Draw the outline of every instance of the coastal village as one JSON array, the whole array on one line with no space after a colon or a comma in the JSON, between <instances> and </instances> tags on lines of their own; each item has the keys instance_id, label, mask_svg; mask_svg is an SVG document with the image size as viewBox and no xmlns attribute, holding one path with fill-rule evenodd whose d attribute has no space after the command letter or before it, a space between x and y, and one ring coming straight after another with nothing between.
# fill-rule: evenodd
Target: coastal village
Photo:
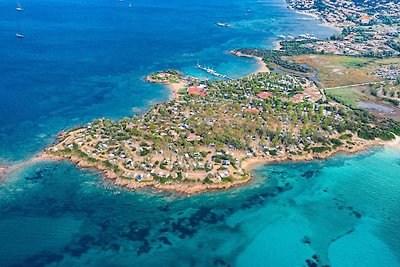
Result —
<instances>
[{"instance_id":1,"label":"coastal village","mask_svg":"<svg viewBox=\"0 0 400 267\"><path fill-rule=\"evenodd\" d=\"M400 19L400 4L395 1L354 1L348 0L344 1L322 0L324 1L304 0L294 0L289 2L291 8L316 17L322 19L325 23L341 31L340 33L331 37L330 40L316 40L308 42L306 46L320 53L328 53L346 55L379 56L379 57L399 55L400 50L399 27L398 23Z\"/></svg>"},{"instance_id":2,"label":"coastal village","mask_svg":"<svg viewBox=\"0 0 400 267\"><path fill-rule=\"evenodd\" d=\"M151 74L146 77L147 82L164 84L170 88L174 96L170 101L157 105L143 115L120 120L98 119L82 127L61 134L57 143L46 150L42 157L56 159L67 159L84 168L94 168L101 171L117 185L132 189L147 187L190 194L216 189L224 189L247 182L252 178L250 170L255 164L291 160L308 160L327 157L338 151L356 151L394 139L400 135L400 124L398 120L375 115L358 107L345 95L335 95L334 90L327 92L326 84L331 84L331 89L357 85L355 81L360 80L360 85L370 87L368 93L395 106L399 104L399 75L400 63L392 57L399 54L398 23L398 4L386 1L380 3L344 1L339 2L302 0L290 2L290 7L323 19L343 32L326 40L304 37L281 41L279 49L273 50L246 48L230 52L235 55L253 57L266 66L266 70L240 79L224 79L217 81L201 80L191 77L186 77L176 70L168 70Z\"/></svg>"}]
</instances>

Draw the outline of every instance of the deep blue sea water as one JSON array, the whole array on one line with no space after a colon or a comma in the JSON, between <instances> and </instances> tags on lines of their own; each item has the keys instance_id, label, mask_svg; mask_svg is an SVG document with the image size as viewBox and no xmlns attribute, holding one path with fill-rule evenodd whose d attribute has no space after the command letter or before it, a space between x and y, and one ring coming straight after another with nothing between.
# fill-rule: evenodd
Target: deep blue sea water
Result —
<instances>
[{"instance_id":1,"label":"deep blue sea water","mask_svg":"<svg viewBox=\"0 0 400 267\"><path fill-rule=\"evenodd\" d=\"M68 163L44 162L33 164L20 164L18 169L0 182L0 266L227 266L307 266L306 260L337 266L400 266L400 236L398 228L400 221L400 151L378 148L354 156L338 155L328 160L309 163L292 163L261 166L254 170L255 178L250 184L223 192L212 192L188 198L152 191L130 192L116 188L96 173L80 170ZM0 1L0 163L14 164L27 160L53 141L58 131L83 124L97 117L120 118L145 112L149 107L170 97L168 90L162 86L145 83L143 78L147 73L173 67L189 75L208 77L193 67L198 61L230 76L239 77L250 73L258 67L255 61L225 54L227 50L243 47L271 47L278 34L295 35L307 32L323 37L333 34L331 30L316 26L321 22L297 20L301 16L287 9L284 1L226 0L185 1L137 0L128 8L129 1L32 0L22 3L26 10L16 13L14 2ZM214 22L224 22L234 25L231 29L217 28ZM18 22L26 38L21 40L15 38Z\"/></svg>"}]
</instances>

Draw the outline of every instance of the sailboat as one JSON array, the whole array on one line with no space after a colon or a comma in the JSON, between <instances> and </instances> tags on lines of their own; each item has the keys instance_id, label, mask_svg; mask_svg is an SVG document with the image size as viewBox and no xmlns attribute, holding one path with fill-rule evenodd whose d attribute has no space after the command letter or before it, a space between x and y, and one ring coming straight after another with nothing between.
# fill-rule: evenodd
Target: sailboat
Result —
<instances>
[{"instance_id":1,"label":"sailboat","mask_svg":"<svg viewBox=\"0 0 400 267\"><path fill-rule=\"evenodd\" d=\"M23 11L23 10L22 6L20 2L17 2L16 6L16 10L19 11Z\"/></svg>"},{"instance_id":2,"label":"sailboat","mask_svg":"<svg viewBox=\"0 0 400 267\"><path fill-rule=\"evenodd\" d=\"M24 38L24 35L21 33L19 21L18 23L18 30L16 34L16 37L22 39Z\"/></svg>"}]
</instances>

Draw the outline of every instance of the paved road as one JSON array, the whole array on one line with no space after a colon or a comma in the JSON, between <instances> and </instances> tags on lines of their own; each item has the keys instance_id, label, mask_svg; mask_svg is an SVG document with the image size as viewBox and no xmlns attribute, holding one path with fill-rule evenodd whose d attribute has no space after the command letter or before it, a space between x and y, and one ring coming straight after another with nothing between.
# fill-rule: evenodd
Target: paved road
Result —
<instances>
[{"instance_id":1,"label":"paved road","mask_svg":"<svg viewBox=\"0 0 400 267\"><path fill-rule=\"evenodd\" d=\"M361 86L369 85L380 84L385 82L383 81L384 82L379 81L381 82L371 82L355 84L348 85L342 86L332 87L328 88L324 88L324 90L340 89L345 88Z\"/></svg>"}]
</instances>

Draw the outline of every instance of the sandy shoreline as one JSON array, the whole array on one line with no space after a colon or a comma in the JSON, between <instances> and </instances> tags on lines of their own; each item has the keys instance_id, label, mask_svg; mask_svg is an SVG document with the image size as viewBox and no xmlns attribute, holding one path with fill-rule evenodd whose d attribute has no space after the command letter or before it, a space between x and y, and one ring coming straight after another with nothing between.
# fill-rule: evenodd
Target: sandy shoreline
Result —
<instances>
[{"instance_id":1,"label":"sandy shoreline","mask_svg":"<svg viewBox=\"0 0 400 267\"><path fill-rule=\"evenodd\" d=\"M331 23L325 22L318 25L324 27L329 28L337 32L338 33L342 33L342 31L343 29Z\"/></svg>"},{"instance_id":2,"label":"sandy shoreline","mask_svg":"<svg viewBox=\"0 0 400 267\"><path fill-rule=\"evenodd\" d=\"M335 154L342 152L352 154L363 151L371 147L378 146L388 146L392 147L394 145L390 143L393 142L399 146L396 147L400 149L400 137L397 137L397 142L393 141L385 143L383 141L377 140L369 141L361 145L352 147L352 148L341 147L334 150L328 151L318 154L308 154L299 156L297 155L286 155L273 157L253 158L245 160L242 164L242 168L246 170L246 171L250 171L254 168L261 165L270 163L293 162L303 162L317 160L321 160L326 159L331 157Z\"/></svg>"},{"instance_id":3,"label":"sandy shoreline","mask_svg":"<svg viewBox=\"0 0 400 267\"><path fill-rule=\"evenodd\" d=\"M298 14L312 17L313 18L316 20L321 20L321 19L317 14L310 12L302 11L298 10L294 10L296 14Z\"/></svg>"},{"instance_id":4,"label":"sandy shoreline","mask_svg":"<svg viewBox=\"0 0 400 267\"><path fill-rule=\"evenodd\" d=\"M183 89L187 86L183 81L178 82L180 83L172 83L168 82L162 83L165 87L166 86L171 93L171 96L169 100L172 100L178 97L179 95L179 91ZM153 83L160 83L153 80L148 76L145 78L146 82Z\"/></svg>"},{"instance_id":5,"label":"sandy shoreline","mask_svg":"<svg viewBox=\"0 0 400 267\"><path fill-rule=\"evenodd\" d=\"M400 136L396 136L395 140L389 141L384 145L395 149L400 150Z\"/></svg>"},{"instance_id":6,"label":"sandy shoreline","mask_svg":"<svg viewBox=\"0 0 400 267\"><path fill-rule=\"evenodd\" d=\"M280 40L276 40L275 42L274 40L274 46L273 50L281 50L282 48L281 41Z\"/></svg>"},{"instance_id":7,"label":"sandy shoreline","mask_svg":"<svg viewBox=\"0 0 400 267\"><path fill-rule=\"evenodd\" d=\"M329 28L339 33L341 33L343 29L342 28L337 26L332 23L326 22L325 20L315 13L303 11L296 10L295 13L307 16L309 16L315 19L316 20L320 20L323 22L318 25L324 27Z\"/></svg>"},{"instance_id":8,"label":"sandy shoreline","mask_svg":"<svg viewBox=\"0 0 400 267\"><path fill-rule=\"evenodd\" d=\"M255 59L258 63L259 64L259 68L255 71L250 74L251 75L259 73L270 73L270 69L267 66L263 59L260 57L253 56L244 54L240 52L236 51L230 51L229 53L236 56L241 57L251 58Z\"/></svg>"},{"instance_id":9,"label":"sandy shoreline","mask_svg":"<svg viewBox=\"0 0 400 267\"><path fill-rule=\"evenodd\" d=\"M178 95L179 91L180 91L185 88L186 84L182 82L178 82L180 83L175 83L165 84L169 89L172 94L171 99L178 97L179 93Z\"/></svg>"}]
</instances>

